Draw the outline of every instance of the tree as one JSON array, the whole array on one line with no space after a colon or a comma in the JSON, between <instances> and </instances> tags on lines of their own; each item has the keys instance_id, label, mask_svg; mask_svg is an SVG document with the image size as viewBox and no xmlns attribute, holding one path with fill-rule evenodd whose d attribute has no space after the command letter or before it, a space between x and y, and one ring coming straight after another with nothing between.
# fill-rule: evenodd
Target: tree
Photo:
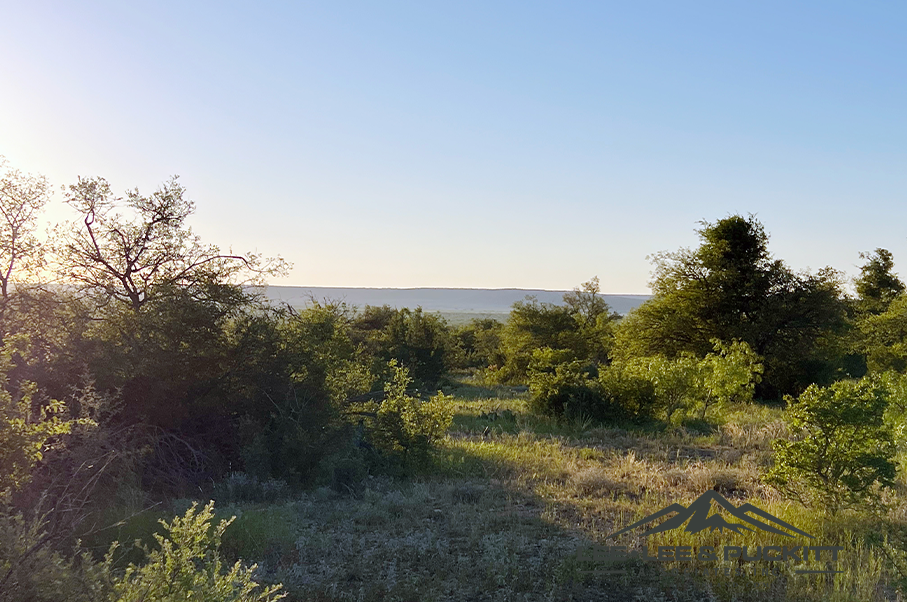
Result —
<instances>
[{"instance_id":1,"label":"tree","mask_svg":"<svg viewBox=\"0 0 907 602\"><path fill-rule=\"evenodd\" d=\"M54 400L35 412L32 406L36 391L35 385L29 382L21 383L17 390L10 385L8 376L13 364L12 356L28 342L22 337L18 336L9 339L0 349L0 496L9 491L18 489L31 479L34 467L40 461L52 438L70 431L72 424L64 419L64 408L62 403Z\"/></svg>"},{"instance_id":2,"label":"tree","mask_svg":"<svg viewBox=\"0 0 907 602\"><path fill-rule=\"evenodd\" d=\"M473 319L470 323L461 326L454 331L454 335L458 353L457 357L458 363L456 367L465 368L469 367L497 369L505 360L501 351L501 336L504 325L500 322L491 318L483 318L481 319Z\"/></svg>"},{"instance_id":3,"label":"tree","mask_svg":"<svg viewBox=\"0 0 907 602\"><path fill-rule=\"evenodd\" d=\"M782 439L774 441L775 465L766 475L766 480L787 496L809 505L826 508L833 514L845 508L857 506L875 499L879 489L893 486L896 474L895 449L891 432L884 419L888 403L889 392L879 379L869 377L858 380L842 380L826 388L811 384L796 400L790 399L785 418L795 432L795 440Z\"/></svg>"},{"instance_id":4,"label":"tree","mask_svg":"<svg viewBox=\"0 0 907 602\"><path fill-rule=\"evenodd\" d=\"M639 358L631 363L631 372L652 383L657 409L663 412L662 418L669 424L676 412L681 411L681 419L699 397L700 369L698 358L690 353L683 353L672 359L661 356L647 358Z\"/></svg>"},{"instance_id":5,"label":"tree","mask_svg":"<svg viewBox=\"0 0 907 602\"><path fill-rule=\"evenodd\" d=\"M744 402L752 399L755 386L761 379L763 368L759 358L745 342L734 341L730 345L719 341L714 341L715 352L707 355L699 364L699 400L701 404L700 418L705 419L708 409L713 405L733 401Z\"/></svg>"},{"instance_id":6,"label":"tree","mask_svg":"<svg viewBox=\"0 0 907 602\"><path fill-rule=\"evenodd\" d=\"M542 348L534 351L528 374L530 399L529 410L542 415L583 419L612 420L623 416L618 408L606 397L593 366L588 361L574 360L569 352Z\"/></svg>"},{"instance_id":7,"label":"tree","mask_svg":"<svg viewBox=\"0 0 907 602\"><path fill-rule=\"evenodd\" d=\"M841 275L828 268L813 274L795 274L782 262L771 257L767 247L768 237L761 223L753 217L734 215L713 223L704 223L698 232L702 243L696 250L682 249L678 252L657 254L652 282L653 298L622 320L617 329L614 356L624 358L662 354L671 357L688 351L702 357L712 350L712 339L745 341L755 353L764 358L765 373L757 393L763 398L775 398L787 393L798 393L811 382L830 380L836 373L837 351L832 343L846 327L846 306L842 298Z\"/></svg>"},{"instance_id":8,"label":"tree","mask_svg":"<svg viewBox=\"0 0 907 602\"><path fill-rule=\"evenodd\" d=\"M617 317L600 295L599 281L596 277L571 291L564 294L564 305L540 302L533 296L527 296L526 300L514 303L501 337L501 351L506 361L495 377L504 382L524 381L535 350L545 348L568 351L575 359L589 361L599 366L607 363L613 337L613 324Z\"/></svg>"},{"instance_id":9,"label":"tree","mask_svg":"<svg viewBox=\"0 0 907 602\"><path fill-rule=\"evenodd\" d=\"M661 355L617 360L601 373L600 381L607 397L630 413L640 417L659 417L669 423L678 411L681 420L698 404L701 419L705 420L709 407L733 401L746 402L752 399L754 387L759 381L762 370L760 359L745 342L735 341L728 343L712 340L713 350L702 359L689 352L682 352L672 358Z\"/></svg>"},{"instance_id":10,"label":"tree","mask_svg":"<svg viewBox=\"0 0 907 602\"><path fill-rule=\"evenodd\" d=\"M281 259L265 259L254 253L243 255L222 252L216 245L204 245L185 222L195 209L194 203L184 197L185 191L174 176L150 196L142 196L137 189L127 192L125 199L114 197L106 180L102 178L79 178L77 184L69 186L65 201L83 216L81 226L73 223L57 229L57 248L63 275L101 293L104 298L123 302L137 310L155 296L165 296L179 289L203 294L206 285L216 283L260 281L264 276L285 274L290 266ZM131 217L123 216L122 208L131 213Z\"/></svg>"},{"instance_id":11,"label":"tree","mask_svg":"<svg viewBox=\"0 0 907 602\"><path fill-rule=\"evenodd\" d=\"M890 369L899 372L907 371L907 296L900 296L890 303L884 311L878 314L868 313L857 320L858 349L865 355L867 366L870 372L883 372Z\"/></svg>"},{"instance_id":12,"label":"tree","mask_svg":"<svg viewBox=\"0 0 907 602\"><path fill-rule=\"evenodd\" d=\"M610 307L601 295L599 278L597 276L570 291L564 294L563 299L569 311L585 326L593 326L598 318L603 315L612 316Z\"/></svg>"},{"instance_id":13,"label":"tree","mask_svg":"<svg viewBox=\"0 0 907 602\"><path fill-rule=\"evenodd\" d=\"M854 282L856 291L858 295L858 308L865 312L877 315L884 312L893 301L905 292L905 285L893 271L893 257L890 251L879 247L873 253L860 253L861 259L865 259L866 263L862 266L860 275Z\"/></svg>"},{"instance_id":14,"label":"tree","mask_svg":"<svg viewBox=\"0 0 907 602\"><path fill-rule=\"evenodd\" d=\"M584 351L578 323L568 307L540 302L534 296L528 296L526 300L514 303L501 337L501 347L506 361L495 377L503 382L518 382L526 379L534 350L548 347L555 350L568 350L575 356L583 357Z\"/></svg>"},{"instance_id":15,"label":"tree","mask_svg":"<svg viewBox=\"0 0 907 602\"><path fill-rule=\"evenodd\" d=\"M439 392L426 401L408 395L407 391L412 381L406 368L398 365L395 359L388 362L392 376L385 385L383 402L372 401L362 404L358 414L368 417L369 432L368 437L375 449L384 454L397 458L405 463L421 463L428 459L433 444L444 436L453 419L452 398Z\"/></svg>"},{"instance_id":16,"label":"tree","mask_svg":"<svg viewBox=\"0 0 907 602\"><path fill-rule=\"evenodd\" d=\"M613 340L613 325L620 316L613 312L600 293L600 284L597 276L572 291L564 294L563 298L565 305L578 324L579 336L584 348L575 350L580 354L589 358L597 364L607 363Z\"/></svg>"},{"instance_id":17,"label":"tree","mask_svg":"<svg viewBox=\"0 0 907 602\"><path fill-rule=\"evenodd\" d=\"M447 369L454 347L453 335L445 319L438 315L424 312L420 306L413 310L406 308L397 310L388 306L378 307L366 306L353 320L351 326L351 337L354 343L361 346L372 358L375 375L386 371L387 361L394 359L408 370L412 378L419 387L433 388L438 385Z\"/></svg>"},{"instance_id":18,"label":"tree","mask_svg":"<svg viewBox=\"0 0 907 602\"><path fill-rule=\"evenodd\" d=\"M42 246L35 234L37 216L50 198L50 189L47 179L43 176L22 173L18 170L10 168L6 159L0 156L0 170L4 170L0 177L0 248L0 294L5 302L10 294L10 286L16 279L17 272L23 271L28 272L40 267L43 259Z\"/></svg>"}]
</instances>

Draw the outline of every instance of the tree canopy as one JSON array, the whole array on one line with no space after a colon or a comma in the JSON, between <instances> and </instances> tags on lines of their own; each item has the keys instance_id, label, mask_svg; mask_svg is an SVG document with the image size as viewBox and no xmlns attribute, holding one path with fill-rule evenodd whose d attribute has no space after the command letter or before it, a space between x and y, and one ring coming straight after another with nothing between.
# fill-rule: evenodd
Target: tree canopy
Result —
<instances>
[{"instance_id":1,"label":"tree canopy","mask_svg":"<svg viewBox=\"0 0 907 602\"><path fill-rule=\"evenodd\" d=\"M905 285L893 271L894 262L891 252L886 249L880 248L871 253L861 253L860 257L867 261L861 268L860 274L854 281L855 288L858 296L857 303L860 310L873 314L879 314L884 312L894 300L905 292Z\"/></svg>"},{"instance_id":2,"label":"tree canopy","mask_svg":"<svg viewBox=\"0 0 907 602\"><path fill-rule=\"evenodd\" d=\"M43 262L42 246L35 234L38 215L50 197L50 187L45 176L26 174L16 169L9 167L6 159L0 155L0 207L0 295L4 301L9 297L11 285L20 271L27 273L41 266Z\"/></svg>"},{"instance_id":3,"label":"tree canopy","mask_svg":"<svg viewBox=\"0 0 907 602\"><path fill-rule=\"evenodd\" d=\"M654 257L653 298L624 319L618 329L615 351L617 357L660 355L673 357L683 352L691 352L703 357L712 349L712 339L745 341L755 353L764 358L765 373L756 395L773 398L798 393L812 382L824 382L832 376L836 368L831 357L834 336L846 327L846 307L843 301L841 276L827 267L815 274L796 274L781 261L773 258L768 249L768 237L761 223L753 216L733 215L713 223L703 222L698 232L701 242L699 248L660 253Z\"/></svg>"},{"instance_id":4,"label":"tree canopy","mask_svg":"<svg viewBox=\"0 0 907 602\"><path fill-rule=\"evenodd\" d=\"M288 265L280 258L266 259L255 253L240 255L222 251L216 245L204 244L185 222L195 209L194 203L185 198L185 190L174 176L151 195L143 196L137 189L127 192L125 199L113 196L108 182L102 178L79 178L77 183L68 187L66 202L82 215L81 226L73 223L63 225L56 233L60 272L63 277L82 284L110 299L127 303L137 310L152 297L166 294L179 288L193 292L203 291L208 284L255 280L264 275L278 275L286 272Z\"/></svg>"}]
</instances>

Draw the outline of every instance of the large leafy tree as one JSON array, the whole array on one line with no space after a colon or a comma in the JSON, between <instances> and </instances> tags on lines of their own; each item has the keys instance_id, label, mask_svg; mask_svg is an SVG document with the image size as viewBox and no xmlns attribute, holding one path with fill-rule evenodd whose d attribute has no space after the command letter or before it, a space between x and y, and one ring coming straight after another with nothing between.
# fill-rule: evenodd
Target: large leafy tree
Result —
<instances>
[{"instance_id":1,"label":"large leafy tree","mask_svg":"<svg viewBox=\"0 0 907 602\"><path fill-rule=\"evenodd\" d=\"M698 233L702 242L698 248L658 254L654 257L653 298L622 321L618 330L615 353L617 357L663 355L672 357L688 351L704 357L712 348L712 339L744 341L758 355L764 358L765 374L757 392L758 396L771 398L802 391L809 383L830 378L835 371L836 335L846 327L846 309L842 296L840 275L828 268L815 274L795 274L781 261L773 258L768 251L768 237L761 223L752 216L733 215L713 223L703 223Z\"/></svg>"}]
</instances>

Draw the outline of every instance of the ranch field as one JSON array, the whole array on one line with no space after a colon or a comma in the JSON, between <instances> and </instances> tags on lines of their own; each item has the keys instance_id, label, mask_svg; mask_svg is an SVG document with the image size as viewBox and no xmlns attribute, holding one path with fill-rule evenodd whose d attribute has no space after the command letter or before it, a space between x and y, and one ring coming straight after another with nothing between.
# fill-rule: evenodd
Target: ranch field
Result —
<instances>
[{"instance_id":1,"label":"ranch field","mask_svg":"<svg viewBox=\"0 0 907 602\"><path fill-rule=\"evenodd\" d=\"M402 478L368 477L364 486L342 492L327 486L264 503L234 501L225 493L217 503L218 516L238 518L225 534L223 550L228 557L258 563L259 581L284 583L289 600L333 601L600 600L678 601L721 600L803 600L844 601L898 600L894 585L900 576L893 567L905 565L866 516L849 512L833 518L781 499L760 481L760 473L771 461L771 440L787 435L779 410L754 404L726 409L715 424L698 423L676 430L607 427L587 422L564 423L531 415L525 410L526 394L521 388L480 386L463 381L448 390L455 395L456 417L430 466ZM816 537L814 541L751 531L688 534L678 529L642 538L642 528L608 541L607 536L675 502L685 506L710 489L716 491L737 507L748 502ZM655 555L658 546L747 546L751 552L759 546L841 546L837 562L805 562L678 561L604 560L594 551L613 544ZM121 541L147 537L160 513L147 512L126 522L116 535ZM904 506L894 499L884 521L894 530L901 528ZM172 502L171 513L183 512L190 500ZM836 574L798 574L796 570L838 570ZM894 496L904 495L900 482Z\"/></svg>"}]
</instances>

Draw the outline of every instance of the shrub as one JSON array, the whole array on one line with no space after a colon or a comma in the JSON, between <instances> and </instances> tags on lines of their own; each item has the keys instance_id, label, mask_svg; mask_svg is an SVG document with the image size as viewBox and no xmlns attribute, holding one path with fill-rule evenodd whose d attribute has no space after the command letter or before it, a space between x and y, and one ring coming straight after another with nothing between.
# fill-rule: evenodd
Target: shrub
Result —
<instances>
[{"instance_id":1,"label":"shrub","mask_svg":"<svg viewBox=\"0 0 907 602\"><path fill-rule=\"evenodd\" d=\"M501 339L503 324L496 320L487 318L485 319L474 319L469 324L462 326L455 331L454 336L458 350L456 368L478 368L499 367L504 364L505 359L501 351Z\"/></svg>"},{"instance_id":2,"label":"shrub","mask_svg":"<svg viewBox=\"0 0 907 602\"><path fill-rule=\"evenodd\" d=\"M49 532L46 517L27 518L10 504L7 496L1 496L0 501L0 602L57 602L64 597L69 602L95 602L104 596L103 579L98 567L86 552L73 558L64 556L50 546L54 534Z\"/></svg>"},{"instance_id":3,"label":"shrub","mask_svg":"<svg viewBox=\"0 0 907 602\"><path fill-rule=\"evenodd\" d=\"M354 343L362 346L376 363L372 370L379 374L389 360L395 360L402 366L407 368L413 381L420 387L432 388L438 385L447 369L456 348L447 321L438 315L423 312L421 307L411 310L407 308L396 310L388 306L378 307L366 306L351 324L351 338Z\"/></svg>"},{"instance_id":4,"label":"shrub","mask_svg":"<svg viewBox=\"0 0 907 602\"><path fill-rule=\"evenodd\" d=\"M699 364L699 402L701 410L700 418L704 419L710 406L723 404L731 401L744 402L751 401L756 385L760 382L763 369L760 357L753 352L747 343L738 341L727 344L713 339L715 353L709 353Z\"/></svg>"},{"instance_id":5,"label":"shrub","mask_svg":"<svg viewBox=\"0 0 907 602\"><path fill-rule=\"evenodd\" d=\"M501 334L501 349L506 362L495 373L495 378L501 382L510 383L525 382L534 353L538 349L547 348L571 351L575 358L579 350L584 351L579 324L568 307L545 303L540 303L535 297L527 297L527 301L515 302Z\"/></svg>"},{"instance_id":6,"label":"shrub","mask_svg":"<svg viewBox=\"0 0 907 602\"><path fill-rule=\"evenodd\" d=\"M379 404L375 402L366 403L361 414L372 416L369 431L370 444L379 452L386 455L398 457L407 463L413 461L417 463L427 459L432 443L443 436L451 424L453 416L451 398L439 392L426 402L407 394L407 388L412 381L406 368L398 365L393 359L389 364L394 377L385 385L385 399Z\"/></svg>"},{"instance_id":7,"label":"shrub","mask_svg":"<svg viewBox=\"0 0 907 602\"><path fill-rule=\"evenodd\" d=\"M336 458L333 462L329 463L330 474L330 488L337 492L345 494L350 493L358 493L362 487L364 481L368 475L368 468L364 458L352 454L348 456Z\"/></svg>"},{"instance_id":8,"label":"shrub","mask_svg":"<svg viewBox=\"0 0 907 602\"><path fill-rule=\"evenodd\" d=\"M789 398L786 419L799 439L793 441L780 439L774 442L775 464L764 479L777 488L786 496L810 505L827 508L833 515L842 509L876 501L879 489L892 486L896 475L895 450L890 429L885 425L884 416L888 403L888 391L879 380L867 377L857 381L840 381L826 388L811 385L796 401Z\"/></svg>"},{"instance_id":9,"label":"shrub","mask_svg":"<svg viewBox=\"0 0 907 602\"><path fill-rule=\"evenodd\" d=\"M624 362L616 362L599 372L599 382L604 395L626 415L638 420L643 420L651 418L655 415L657 400L652 382L634 370Z\"/></svg>"},{"instance_id":10,"label":"shrub","mask_svg":"<svg viewBox=\"0 0 907 602\"><path fill-rule=\"evenodd\" d=\"M266 421L259 422L246 417L240 423L239 434L243 443L241 455L245 471L264 481L279 477L293 486L309 483L316 475L318 466L334 447L340 444L331 418L333 409L325 405L323 393L292 389L281 398L271 401L271 414Z\"/></svg>"},{"instance_id":11,"label":"shrub","mask_svg":"<svg viewBox=\"0 0 907 602\"><path fill-rule=\"evenodd\" d=\"M603 393L602 387L596 378L596 368L588 362L569 360L570 352L553 350L548 347L534 351L529 370L530 409L535 413L552 416L564 416L570 418L592 418L598 420L608 420L617 418L619 414L617 407Z\"/></svg>"},{"instance_id":12,"label":"shrub","mask_svg":"<svg viewBox=\"0 0 907 602\"><path fill-rule=\"evenodd\" d=\"M690 353L682 353L674 358L656 356L617 360L604 371L600 381L605 393L630 414L639 417L658 417L670 423L677 414L681 419L696 407L700 409L700 419L704 420L710 407L731 401L749 401L762 372L760 358L754 354L746 343L735 341L729 344L713 339L714 351L700 359Z\"/></svg>"},{"instance_id":13,"label":"shrub","mask_svg":"<svg viewBox=\"0 0 907 602\"><path fill-rule=\"evenodd\" d=\"M143 548L147 556L147 562L140 566L131 563L122 576L113 575L112 566L117 544L111 547L104 562L111 584L110 602L131 602L139 599L145 602L182 602L187 600L202 602L270 602L284 597L280 585L261 588L253 579L256 566L246 567L239 561L228 569L224 565L220 552L222 536L233 519L221 521L212 528L213 506L213 501L198 512L196 503L181 517L175 517L170 523L160 521L169 536L155 535L159 550Z\"/></svg>"},{"instance_id":14,"label":"shrub","mask_svg":"<svg viewBox=\"0 0 907 602\"><path fill-rule=\"evenodd\" d=\"M23 337L12 337L0 349L0 493L8 489L19 489L31 479L33 467L40 461L48 443L53 437L70 431L72 423L62 419L63 403L53 401L34 411L33 402L36 392L35 384L26 382L20 384L17 391L11 391L8 375L12 367L12 356L26 343Z\"/></svg>"}]
</instances>

